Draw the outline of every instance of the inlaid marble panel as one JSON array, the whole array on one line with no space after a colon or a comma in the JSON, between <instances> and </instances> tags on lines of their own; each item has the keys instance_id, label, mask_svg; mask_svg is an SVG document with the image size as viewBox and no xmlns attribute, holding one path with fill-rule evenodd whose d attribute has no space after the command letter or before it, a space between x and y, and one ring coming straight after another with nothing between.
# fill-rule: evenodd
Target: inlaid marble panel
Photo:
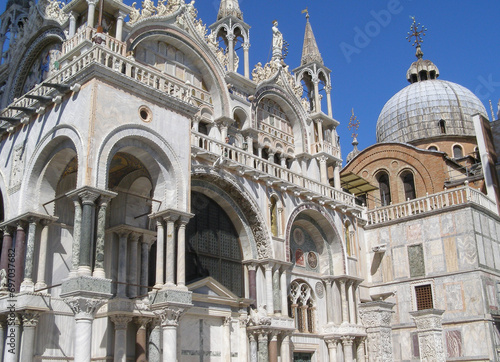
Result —
<instances>
[{"instance_id":1,"label":"inlaid marble panel","mask_svg":"<svg viewBox=\"0 0 500 362\"><path fill-rule=\"evenodd\" d=\"M464 311L464 299L463 288L462 283L450 283L448 284L444 284L445 294L446 305L446 309L448 312L455 311Z\"/></svg>"},{"instance_id":2,"label":"inlaid marble panel","mask_svg":"<svg viewBox=\"0 0 500 362\"><path fill-rule=\"evenodd\" d=\"M424 254L422 244L417 244L419 245L414 245L408 246L408 256L410 271L410 277L417 277L425 275L425 271Z\"/></svg>"},{"instance_id":3,"label":"inlaid marble panel","mask_svg":"<svg viewBox=\"0 0 500 362\"><path fill-rule=\"evenodd\" d=\"M460 330L448 330L445 332L446 348L447 358L454 358L462 356L462 335Z\"/></svg>"}]
</instances>

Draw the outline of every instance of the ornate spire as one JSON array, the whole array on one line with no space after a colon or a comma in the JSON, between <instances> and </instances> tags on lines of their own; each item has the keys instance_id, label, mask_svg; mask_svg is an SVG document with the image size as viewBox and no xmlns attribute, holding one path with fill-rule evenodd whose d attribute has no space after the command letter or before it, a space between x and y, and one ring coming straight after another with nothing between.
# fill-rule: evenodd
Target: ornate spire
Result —
<instances>
[{"instance_id":1,"label":"ornate spire","mask_svg":"<svg viewBox=\"0 0 500 362\"><path fill-rule=\"evenodd\" d=\"M233 16L241 20L243 20L243 14L240 9L239 5L238 0L221 0L221 1L217 18L217 20L219 20L228 16Z\"/></svg>"},{"instance_id":2,"label":"ornate spire","mask_svg":"<svg viewBox=\"0 0 500 362\"><path fill-rule=\"evenodd\" d=\"M306 14L306 19L307 19L304 38L302 57L301 61L301 65L303 65L314 62L317 62L323 65L323 60L319 51L313 32L311 25L309 21L309 14L307 8L301 12Z\"/></svg>"},{"instance_id":3,"label":"ornate spire","mask_svg":"<svg viewBox=\"0 0 500 362\"><path fill-rule=\"evenodd\" d=\"M358 144L357 137L358 134L356 133L359 127L360 123L356 116L355 117L354 112L352 108L352 114L349 121L348 126L348 130L352 131L352 135L353 141L352 140L353 149L348 155L346 159L347 164L349 162L361 152L357 149Z\"/></svg>"}]
</instances>

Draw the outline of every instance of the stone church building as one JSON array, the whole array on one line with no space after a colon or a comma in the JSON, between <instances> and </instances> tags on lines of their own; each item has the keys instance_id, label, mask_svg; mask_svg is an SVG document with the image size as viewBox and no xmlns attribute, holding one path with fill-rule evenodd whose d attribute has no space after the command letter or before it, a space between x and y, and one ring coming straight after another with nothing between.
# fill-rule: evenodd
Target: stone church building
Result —
<instances>
[{"instance_id":1,"label":"stone church building","mask_svg":"<svg viewBox=\"0 0 500 362\"><path fill-rule=\"evenodd\" d=\"M9 0L0 19L0 229L0 355L3 361L176 361L253 362L332 361L500 361L500 231L496 154L484 105L468 90L452 82L438 80L438 67L424 58L420 46L406 77L411 84L389 100L378 119L376 144L360 152L355 145L344 166L332 111L330 70L323 62L307 14L301 64L287 65L283 59L284 41L277 22L273 22L272 61L249 65L249 27L237 0L223 0L211 26L199 19L194 1L172 0L126 5L119 0L73 0L65 4L57 0Z\"/></svg>"}]
</instances>

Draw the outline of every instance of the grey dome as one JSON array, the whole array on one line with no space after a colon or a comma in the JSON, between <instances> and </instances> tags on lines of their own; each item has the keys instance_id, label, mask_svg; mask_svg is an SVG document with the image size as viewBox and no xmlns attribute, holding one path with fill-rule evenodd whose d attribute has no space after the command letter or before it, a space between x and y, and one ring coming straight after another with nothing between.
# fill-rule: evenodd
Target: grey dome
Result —
<instances>
[{"instance_id":1,"label":"grey dome","mask_svg":"<svg viewBox=\"0 0 500 362\"><path fill-rule=\"evenodd\" d=\"M478 112L487 118L487 114L484 106L478 98L470 91L464 87L452 82L435 79L416 82L407 86L396 94L385 104L378 118L376 130L377 142L410 142L436 136L471 136L475 135L472 116ZM445 135L439 125L441 119L445 121Z\"/></svg>"}]
</instances>

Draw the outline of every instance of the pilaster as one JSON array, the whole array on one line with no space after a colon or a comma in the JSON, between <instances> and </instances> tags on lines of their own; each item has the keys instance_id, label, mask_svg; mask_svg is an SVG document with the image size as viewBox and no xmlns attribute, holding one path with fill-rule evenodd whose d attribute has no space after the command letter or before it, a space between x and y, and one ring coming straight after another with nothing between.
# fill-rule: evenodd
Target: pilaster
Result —
<instances>
[{"instance_id":1,"label":"pilaster","mask_svg":"<svg viewBox=\"0 0 500 362\"><path fill-rule=\"evenodd\" d=\"M419 343L420 359L424 362L441 362L446 360L443 343L443 339L442 316L445 311L436 309L426 309L428 310L415 311L410 313L416 325Z\"/></svg>"}]
</instances>

